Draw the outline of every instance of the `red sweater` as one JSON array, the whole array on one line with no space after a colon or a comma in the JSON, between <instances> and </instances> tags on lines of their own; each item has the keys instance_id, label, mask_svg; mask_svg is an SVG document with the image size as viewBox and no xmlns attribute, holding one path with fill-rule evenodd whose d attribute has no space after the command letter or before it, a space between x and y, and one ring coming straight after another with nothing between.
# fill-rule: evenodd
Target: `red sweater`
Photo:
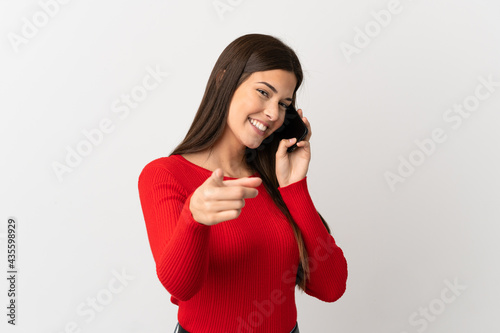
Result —
<instances>
[{"instance_id":1,"label":"red sweater","mask_svg":"<svg viewBox=\"0 0 500 333\"><path fill-rule=\"evenodd\" d=\"M145 166L139 177L138 188L148 236L159 280L171 296L171 302L179 306L178 320L182 327L190 332L199 333L220 332L265 333L288 333L294 328L297 318L295 299L295 284L299 258L298 246L291 227L285 216L274 203L262 184L258 187L259 193L255 198L245 199L245 204L238 218L210 226L202 224L194 220L189 209L191 195L212 173L177 154L153 160ZM333 302L342 296L346 288L347 272L347 263L342 251L324 226L308 193L307 176L301 180L278 189L291 214L301 230L310 261L311 277L305 293L326 302ZM224 176L224 180L234 178ZM251 177L260 176L257 172Z\"/></svg>"}]
</instances>

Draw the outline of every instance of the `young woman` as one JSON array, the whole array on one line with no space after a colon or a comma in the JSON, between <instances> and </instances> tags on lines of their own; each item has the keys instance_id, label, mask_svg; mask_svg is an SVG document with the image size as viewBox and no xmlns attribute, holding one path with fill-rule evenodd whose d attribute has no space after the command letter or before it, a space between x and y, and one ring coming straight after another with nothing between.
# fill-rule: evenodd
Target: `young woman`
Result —
<instances>
[{"instance_id":1,"label":"young woman","mask_svg":"<svg viewBox=\"0 0 500 333\"><path fill-rule=\"evenodd\" d=\"M284 123L287 105L295 103L296 93L303 79L301 66L294 51L275 37L259 34L249 34L236 39L222 52L212 71L201 103L186 137L169 155L149 162L139 176L138 188L149 240L159 280L170 294L172 303L179 306L177 327L179 332L206 333L212 332L277 333L299 332L295 299L296 284L307 294L326 302L335 302L346 290L347 263L342 251L336 244L328 225L315 208L308 191L306 176L311 156L310 141L312 127L299 108L299 113L310 132L292 153L288 153L287 148L296 142L279 138L279 129Z\"/></svg>"}]
</instances>

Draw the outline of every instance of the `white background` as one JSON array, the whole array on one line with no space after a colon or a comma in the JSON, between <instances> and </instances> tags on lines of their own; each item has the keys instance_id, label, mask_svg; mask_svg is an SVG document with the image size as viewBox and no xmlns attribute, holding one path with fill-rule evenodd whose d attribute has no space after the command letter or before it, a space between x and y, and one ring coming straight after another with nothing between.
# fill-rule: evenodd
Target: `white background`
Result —
<instances>
[{"instance_id":1,"label":"white background","mask_svg":"<svg viewBox=\"0 0 500 333\"><path fill-rule=\"evenodd\" d=\"M138 197L137 182L140 171L151 160L168 155L186 134L195 114L214 63L226 45L245 33L266 33L280 38L297 52L306 75L297 100L312 125L312 158L307 178L314 203L329 224L338 245L343 249L349 265L347 292L335 303L325 303L296 290L300 332L375 332L379 333L448 332L499 332L500 289L499 283L500 159L500 88L497 84L457 129L442 117L455 105L473 101L480 77L500 82L500 10L498 1L431 1L401 0L389 23L381 27L371 13L387 9L389 1L258 1L220 0L232 9L220 12L213 1L73 1L63 5L49 18L37 1L4 1L0 2L1 212L0 236L2 271L7 272L6 236L8 216L18 221L18 270L17 326L7 325L7 280L2 278L0 295L2 332L63 332L73 321L77 332L174 332L178 310L157 278ZM53 168L54 162L65 163L66 154L86 139L81 131L94 129L107 117L115 127L82 160L59 180ZM170 74L124 117L112 110L113 103L140 85L150 67ZM411 157L420 164L391 188L384 174L397 174L402 160ZM435 145L433 153L424 155L414 141L431 139L433 130L440 128L447 139ZM36 19L40 28L16 47L13 38L22 39L28 23ZM97 312L86 302L98 296L107 303ZM371 27L369 44L360 45L360 32ZM357 46L357 53L346 56L340 45ZM122 284L115 281L114 274L124 273L130 277ZM463 290L449 291L446 283L461 285ZM428 308L428 318L420 314Z\"/></svg>"}]
</instances>

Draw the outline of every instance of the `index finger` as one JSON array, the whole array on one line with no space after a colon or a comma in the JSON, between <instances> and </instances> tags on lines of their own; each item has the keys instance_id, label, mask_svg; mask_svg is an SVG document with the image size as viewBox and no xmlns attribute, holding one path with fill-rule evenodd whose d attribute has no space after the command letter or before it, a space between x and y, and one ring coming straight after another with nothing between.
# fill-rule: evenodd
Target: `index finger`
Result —
<instances>
[{"instance_id":1,"label":"index finger","mask_svg":"<svg viewBox=\"0 0 500 333\"><path fill-rule=\"evenodd\" d=\"M301 109L297 110L302 120L306 126L308 130L308 134L306 136L304 140L307 141L309 141L312 135L311 126L309 120L305 117L303 115L303 110Z\"/></svg>"},{"instance_id":2,"label":"index finger","mask_svg":"<svg viewBox=\"0 0 500 333\"><path fill-rule=\"evenodd\" d=\"M242 178L226 180L223 180L223 184L227 186L239 186L254 187L258 187L262 183L262 179L259 177L244 177Z\"/></svg>"}]
</instances>

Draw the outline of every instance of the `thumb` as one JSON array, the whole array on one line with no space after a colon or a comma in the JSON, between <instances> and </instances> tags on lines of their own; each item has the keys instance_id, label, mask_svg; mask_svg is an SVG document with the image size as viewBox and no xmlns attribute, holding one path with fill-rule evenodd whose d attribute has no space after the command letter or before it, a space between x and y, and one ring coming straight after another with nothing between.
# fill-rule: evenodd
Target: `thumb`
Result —
<instances>
[{"instance_id":1,"label":"thumb","mask_svg":"<svg viewBox=\"0 0 500 333\"><path fill-rule=\"evenodd\" d=\"M218 168L214 170L211 176L211 179L213 183L220 185L222 185L223 177L223 173L222 169Z\"/></svg>"},{"instance_id":2,"label":"thumb","mask_svg":"<svg viewBox=\"0 0 500 333\"><path fill-rule=\"evenodd\" d=\"M277 157L283 157L287 156L288 153L287 152L288 147L292 146L296 142L296 138L292 138L290 139L282 139L280 142L277 152Z\"/></svg>"}]
</instances>

